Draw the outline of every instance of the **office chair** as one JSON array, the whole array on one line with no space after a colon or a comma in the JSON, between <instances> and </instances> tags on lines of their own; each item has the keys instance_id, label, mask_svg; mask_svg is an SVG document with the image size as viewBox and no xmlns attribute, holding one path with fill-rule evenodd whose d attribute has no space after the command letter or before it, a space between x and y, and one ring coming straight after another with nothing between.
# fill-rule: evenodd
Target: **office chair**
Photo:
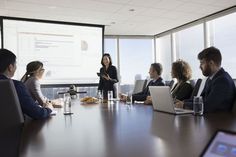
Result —
<instances>
[{"instance_id":1,"label":"office chair","mask_svg":"<svg viewBox=\"0 0 236 157\"><path fill-rule=\"evenodd\" d=\"M197 96L198 92L202 82L202 79L198 79L195 84L194 88L192 92L191 97L192 98L195 96Z\"/></svg>"},{"instance_id":2,"label":"office chair","mask_svg":"<svg viewBox=\"0 0 236 157\"><path fill-rule=\"evenodd\" d=\"M146 87L147 81L148 80L136 80L134 86L134 88L132 94L135 94L140 92L144 90L143 89Z\"/></svg>"},{"instance_id":3,"label":"office chair","mask_svg":"<svg viewBox=\"0 0 236 157\"><path fill-rule=\"evenodd\" d=\"M0 114L0 122L1 126L0 133L0 155L2 156L17 157L19 154L19 150L21 134L23 127L24 120L23 115L21 108L15 88L13 83L12 80L0 80L0 90L1 88L0 95L0 102L1 100L0 107L1 105Z\"/></svg>"},{"instance_id":4,"label":"office chair","mask_svg":"<svg viewBox=\"0 0 236 157\"><path fill-rule=\"evenodd\" d=\"M190 79L192 80L189 80L190 83L193 88L195 87L196 81L194 79Z\"/></svg>"}]
</instances>

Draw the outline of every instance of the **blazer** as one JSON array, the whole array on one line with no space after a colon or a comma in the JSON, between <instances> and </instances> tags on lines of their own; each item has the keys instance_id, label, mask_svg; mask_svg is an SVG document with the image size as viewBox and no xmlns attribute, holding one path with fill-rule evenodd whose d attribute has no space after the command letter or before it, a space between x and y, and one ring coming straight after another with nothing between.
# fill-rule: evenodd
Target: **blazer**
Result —
<instances>
[{"instance_id":1,"label":"blazer","mask_svg":"<svg viewBox=\"0 0 236 157\"><path fill-rule=\"evenodd\" d=\"M30 93L33 99L38 102L41 106L43 106L47 99L45 98L47 97L44 97L41 90L40 83L35 77L31 77L26 81L24 83L26 87Z\"/></svg>"},{"instance_id":2,"label":"blazer","mask_svg":"<svg viewBox=\"0 0 236 157\"><path fill-rule=\"evenodd\" d=\"M104 99L105 98L107 98L107 91L113 91L113 96L115 99L116 93L116 89L114 85L116 83L119 81L118 79L116 67L112 65L111 66L110 65L106 71L106 68L104 67L100 68L100 74L102 75L107 74L110 76L111 80L108 80L104 79L101 75L100 77L98 88L98 90L102 90L103 92Z\"/></svg>"},{"instance_id":3,"label":"blazer","mask_svg":"<svg viewBox=\"0 0 236 157\"><path fill-rule=\"evenodd\" d=\"M189 99L191 96L193 89L192 85L188 82L182 82L179 84L175 84L175 85L171 91L172 97L182 101L182 100L187 99Z\"/></svg>"},{"instance_id":4,"label":"blazer","mask_svg":"<svg viewBox=\"0 0 236 157\"><path fill-rule=\"evenodd\" d=\"M145 101L147 96L150 96L149 86L163 86L165 85L162 78L160 76L158 79L154 81L155 80L150 81L147 86L146 86L142 92L136 93L132 95L132 101Z\"/></svg>"},{"instance_id":5,"label":"blazer","mask_svg":"<svg viewBox=\"0 0 236 157\"><path fill-rule=\"evenodd\" d=\"M215 74L215 76L211 79L213 80L207 80L204 88L201 94L202 98L203 96L204 106L204 112L226 111L231 111L235 97L236 92L235 85L230 75L222 68Z\"/></svg>"},{"instance_id":6,"label":"blazer","mask_svg":"<svg viewBox=\"0 0 236 157\"><path fill-rule=\"evenodd\" d=\"M42 119L50 116L50 114L52 111L51 109L47 108L43 108L37 103L33 100L29 93L27 89L21 81L13 80L14 85L16 89L16 90L19 100L21 107L23 113L30 117L34 119ZM0 75L0 79L5 80L3 79L8 79L7 77L1 74Z\"/></svg>"}]
</instances>

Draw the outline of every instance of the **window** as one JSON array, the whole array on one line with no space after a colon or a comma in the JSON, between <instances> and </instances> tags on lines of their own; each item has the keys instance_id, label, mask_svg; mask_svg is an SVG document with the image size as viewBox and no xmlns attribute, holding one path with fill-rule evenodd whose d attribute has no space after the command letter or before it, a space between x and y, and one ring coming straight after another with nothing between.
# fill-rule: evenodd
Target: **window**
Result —
<instances>
[{"instance_id":1,"label":"window","mask_svg":"<svg viewBox=\"0 0 236 157\"><path fill-rule=\"evenodd\" d=\"M213 35L213 40L212 42L215 47L219 48L222 54L222 67L234 78L236 78L236 63L235 59L236 51L236 20L235 22L236 17L236 13L233 13L211 21L207 24L210 24L212 29L211 31L213 32L212 37Z\"/></svg>"},{"instance_id":2,"label":"window","mask_svg":"<svg viewBox=\"0 0 236 157\"><path fill-rule=\"evenodd\" d=\"M116 58L117 54L117 39L113 38L106 38L105 41L104 48L105 46L105 51L103 52L108 53L111 55L112 60L112 64L117 67L117 56Z\"/></svg>"},{"instance_id":3,"label":"window","mask_svg":"<svg viewBox=\"0 0 236 157\"><path fill-rule=\"evenodd\" d=\"M137 79L145 79L149 76L148 72L149 72L150 65L153 61L153 39L120 39L119 43L120 45L120 61L121 85L133 85L136 78ZM125 88L130 88L125 90L126 92L130 90L132 90L130 86ZM124 88L123 90L121 86L121 91L124 92Z\"/></svg>"},{"instance_id":4,"label":"window","mask_svg":"<svg viewBox=\"0 0 236 157\"><path fill-rule=\"evenodd\" d=\"M185 29L176 33L176 42L178 46L177 47L177 53L178 53L177 57L178 59L182 59L186 61L190 64L193 73L192 78L193 79L197 79L202 77L203 76L199 67L199 62L197 58L198 53L204 49L204 39L203 24L202 24L191 27L187 29Z\"/></svg>"},{"instance_id":5,"label":"window","mask_svg":"<svg viewBox=\"0 0 236 157\"><path fill-rule=\"evenodd\" d=\"M171 65L172 61L171 56L171 36L169 35L167 35L156 39L156 60L161 63L163 67L163 71L162 76L165 81L168 81L172 79L171 76Z\"/></svg>"}]
</instances>

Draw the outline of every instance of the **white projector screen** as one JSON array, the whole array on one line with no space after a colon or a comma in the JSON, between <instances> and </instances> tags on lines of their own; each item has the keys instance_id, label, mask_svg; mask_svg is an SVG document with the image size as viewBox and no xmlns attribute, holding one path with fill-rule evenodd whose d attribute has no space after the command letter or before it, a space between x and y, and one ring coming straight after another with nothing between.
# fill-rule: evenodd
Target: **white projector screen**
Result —
<instances>
[{"instance_id":1,"label":"white projector screen","mask_svg":"<svg viewBox=\"0 0 236 157\"><path fill-rule=\"evenodd\" d=\"M3 34L4 48L11 50L17 57L17 69L14 78L19 80L24 74L26 71L26 65L30 62L36 60L43 62L45 70L44 76L42 80L42 84L73 84L94 83L98 83L98 77L96 74L99 70L103 47L103 27L74 25L33 22L5 19L3 21Z\"/></svg>"}]
</instances>

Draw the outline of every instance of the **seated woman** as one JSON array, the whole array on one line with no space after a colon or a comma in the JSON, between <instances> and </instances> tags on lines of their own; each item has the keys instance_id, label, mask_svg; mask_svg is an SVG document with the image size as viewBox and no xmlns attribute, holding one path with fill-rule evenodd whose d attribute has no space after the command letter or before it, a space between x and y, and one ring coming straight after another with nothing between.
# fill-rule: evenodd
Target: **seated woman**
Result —
<instances>
[{"instance_id":1,"label":"seated woman","mask_svg":"<svg viewBox=\"0 0 236 157\"><path fill-rule=\"evenodd\" d=\"M133 94L132 97L132 101L144 101L144 104L150 104L152 103L148 100L147 99L148 96L150 96L149 87L150 86L163 86L165 85L162 78L161 77L162 69L162 65L159 63L155 63L151 64L149 71L150 78L152 79L148 84L144 90L138 93ZM127 96L123 94L119 94L119 97L121 101L125 101L127 100Z\"/></svg>"},{"instance_id":2,"label":"seated woman","mask_svg":"<svg viewBox=\"0 0 236 157\"><path fill-rule=\"evenodd\" d=\"M43 78L42 77L44 73L45 69L43 67L43 63L39 61L33 61L29 63L28 63L26 68L26 72L22 78L21 81L23 82L30 93L33 99L39 103L39 105L43 106L43 107L50 103L55 107L61 107L61 103L60 101L56 99L51 101L42 94L39 80Z\"/></svg>"},{"instance_id":3,"label":"seated woman","mask_svg":"<svg viewBox=\"0 0 236 157\"><path fill-rule=\"evenodd\" d=\"M171 72L172 78L176 78L177 79L177 83L175 84L171 90L172 97L177 100L181 100L187 99L191 97L191 94L193 90L193 88L189 81L191 77L192 73L192 71L188 63L182 60L177 60L177 61L172 63L172 68ZM149 95L148 100L151 101L151 97Z\"/></svg>"},{"instance_id":4,"label":"seated woman","mask_svg":"<svg viewBox=\"0 0 236 157\"><path fill-rule=\"evenodd\" d=\"M176 62L172 63L172 70L171 72L172 78L176 78L177 79L177 83L175 84L171 90L172 97L179 100L182 100L190 98L193 90L193 88L189 81L192 75L192 71L190 65L186 62L182 60L177 60Z\"/></svg>"}]
</instances>

